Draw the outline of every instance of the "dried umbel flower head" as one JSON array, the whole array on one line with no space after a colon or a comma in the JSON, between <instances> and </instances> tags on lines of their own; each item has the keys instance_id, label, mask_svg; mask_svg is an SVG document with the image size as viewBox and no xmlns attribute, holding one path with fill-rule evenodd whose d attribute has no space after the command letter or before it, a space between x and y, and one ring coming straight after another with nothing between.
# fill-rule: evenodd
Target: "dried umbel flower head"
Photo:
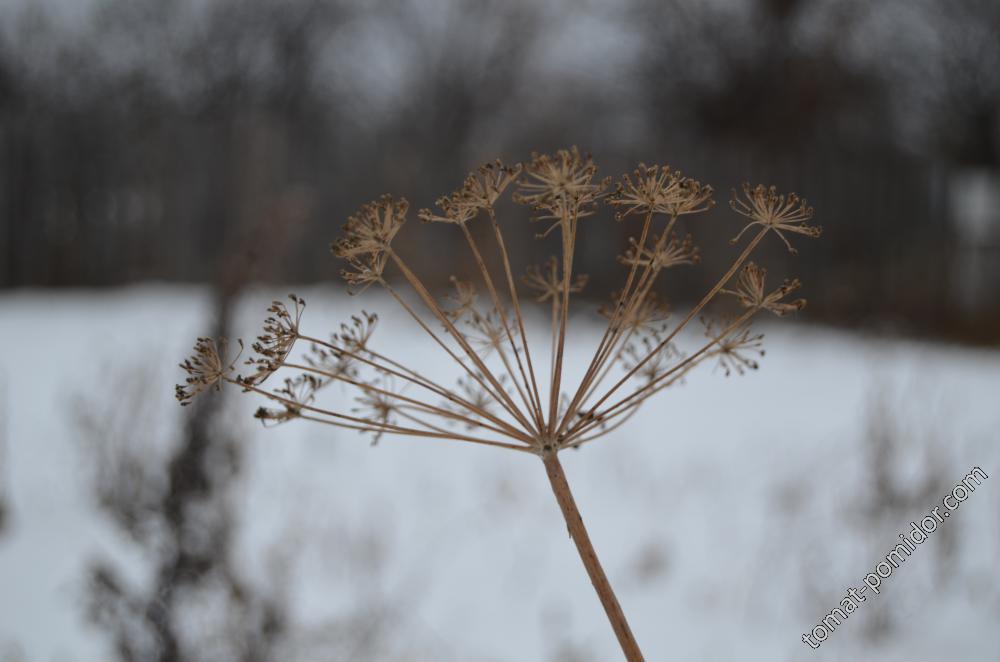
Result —
<instances>
[{"instance_id":1,"label":"dried umbel flower head","mask_svg":"<svg viewBox=\"0 0 1000 662\"><path fill-rule=\"evenodd\" d=\"M349 267L341 270L341 275L349 285L349 294L360 294L373 284L380 283L387 261L387 255L383 252L364 255L344 259L348 262Z\"/></svg>"},{"instance_id":2,"label":"dried umbel flower head","mask_svg":"<svg viewBox=\"0 0 1000 662\"><path fill-rule=\"evenodd\" d=\"M668 212L671 216L678 216L702 213L714 207L715 203L713 199L714 189L710 186L686 177L681 184L685 191L675 203L666 205Z\"/></svg>"},{"instance_id":3,"label":"dried umbel flower head","mask_svg":"<svg viewBox=\"0 0 1000 662\"><path fill-rule=\"evenodd\" d=\"M354 353L365 353L378 323L378 318L376 314L364 311L357 315L352 315L349 322L341 323L339 333L335 334L335 339L341 346Z\"/></svg>"},{"instance_id":4,"label":"dried umbel flower head","mask_svg":"<svg viewBox=\"0 0 1000 662\"><path fill-rule=\"evenodd\" d=\"M464 198L480 210L490 210L509 185L515 181L522 171L521 163L513 166L505 166L499 159L493 163L487 164L468 176L464 183L462 193Z\"/></svg>"},{"instance_id":5,"label":"dried umbel flower head","mask_svg":"<svg viewBox=\"0 0 1000 662\"><path fill-rule=\"evenodd\" d=\"M559 274L559 260L552 255L543 266L534 265L528 267L522 281L527 288L535 292L537 302L552 301L557 303L564 287L563 279ZM589 279L586 274L577 274L567 290L571 294L579 293L585 288Z\"/></svg>"},{"instance_id":6,"label":"dried umbel flower head","mask_svg":"<svg viewBox=\"0 0 1000 662\"><path fill-rule=\"evenodd\" d=\"M637 343L630 343L623 348L623 365L627 370L638 366L637 376L647 382L652 382L662 373L666 365L672 361L683 359L683 355L673 343L661 346L659 337L654 334L643 338ZM653 359L640 366L644 358L650 355L658 347ZM678 380L684 375L679 375L674 378Z\"/></svg>"},{"instance_id":7,"label":"dried umbel flower head","mask_svg":"<svg viewBox=\"0 0 1000 662\"><path fill-rule=\"evenodd\" d=\"M657 271L681 265L695 265L700 260L699 249L695 246L691 235L685 236L683 240L678 239L676 233L671 233L668 240L662 237L652 246L639 246L635 238L630 238L630 247L624 255L619 256L619 261L624 264L650 268Z\"/></svg>"},{"instance_id":8,"label":"dried umbel flower head","mask_svg":"<svg viewBox=\"0 0 1000 662\"><path fill-rule=\"evenodd\" d=\"M384 388L374 389L368 389L355 399L359 406L351 411L363 415L366 419L376 425L370 432L372 433L371 444L376 445L385 433L383 429L392 427L393 416L400 412L400 400L393 395L394 384L388 377L374 382L385 386Z\"/></svg>"},{"instance_id":9,"label":"dried umbel flower head","mask_svg":"<svg viewBox=\"0 0 1000 662\"><path fill-rule=\"evenodd\" d=\"M797 278L790 281L786 280L783 285L768 293L765 287L766 270L751 261L741 270L737 290L722 289L723 293L734 295L744 307L769 311L779 316L802 309L807 302L803 299L799 299L791 301L782 301L786 296L800 287L801 283Z\"/></svg>"},{"instance_id":10,"label":"dried umbel flower head","mask_svg":"<svg viewBox=\"0 0 1000 662\"><path fill-rule=\"evenodd\" d=\"M331 250L337 256L345 260L349 266L340 272L354 291L361 293L371 285L381 282L387 262L387 255L392 241L405 222L409 204L405 199L395 200L388 194L376 201L363 205L355 215L349 217L344 227L344 236L331 244Z\"/></svg>"},{"instance_id":11,"label":"dried umbel flower head","mask_svg":"<svg viewBox=\"0 0 1000 662\"><path fill-rule=\"evenodd\" d=\"M712 188L663 165L639 166L608 196L610 179L598 180L594 159L573 148L550 154L535 154L525 166L490 163L470 173L458 190L438 199L438 211L421 210L420 219L449 225L464 239L474 271L469 278L452 278L454 293L441 300L391 245L406 218L407 201L386 196L363 206L347 220L343 237L333 243L333 252L348 264L343 274L351 289L384 288L442 360L433 375L418 371L407 362L422 349L408 339L404 350L378 347L375 316L362 312L323 339L302 330L304 302L292 294L290 304L275 301L255 346L254 373L241 378L213 341L199 338L194 355L182 364L189 377L177 390L182 403L226 381L275 404L257 412L263 422L307 421L372 435L374 441L391 436L458 442L540 456L568 527L628 660L643 658L585 531L557 455L605 437L629 421L650 398L678 384L699 365L712 362L728 376L757 368L763 337L750 331L753 318L764 311L780 315L803 308L804 300L787 300L798 280L767 290L764 269L748 260L765 235L774 231L788 246L787 233L817 236L820 229L807 225L814 212L794 194L780 194L773 188L744 186L742 197L735 194L731 207L750 222L737 236L756 226L757 231L707 292L687 311L670 316L656 289L661 275L676 266L696 267L700 253L691 234L681 234L677 225L712 207ZM575 382L569 383L564 358L571 323L570 308L587 279L573 267L580 219L597 215L602 201L628 234L628 250L617 259L625 273L610 305L601 309L608 324ZM558 229L558 253L521 279L531 298L548 309L549 338L542 348L532 344L522 306L523 294L513 273L504 232L525 227L521 221L508 226L497 217L497 201L511 190L513 201L526 205L552 225L540 237ZM708 327L705 340L682 352L685 329L722 294L733 296L742 308L730 321ZM264 389L264 378L277 372L292 373L278 389ZM480 216L488 217L486 233L471 233L468 222ZM304 359L295 358L300 341L305 345ZM324 404L328 385L337 394Z\"/></svg>"},{"instance_id":12,"label":"dried umbel flower head","mask_svg":"<svg viewBox=\"0 0 1000 662\"><path fill-rule=\"evenodd\" d=\"M283 386L275 391L276 395L285 399L280 403L284 406L280 409L260 407L253 416L264 423L281 423L298 418L302 415L302 407L308 405L314 400L316 392L323 386L323 381L312 374L302 374L292 378L286 378Z\"/></svg>"},{"instance_id":13,"label":"dried umbel flower head","mask_svg":"<svg viewBox=\"0 0 1000 662\"><path fill-rule=\"evenodd\" d=\"M636 331L643 331L654 332L658 330L660 323L664 322L670 317L669 306L661 300L658 294L650 290L638 303L629 310L628 315L620 320L621 326ZM611 306L603 305L598 309L598 313L610 320L614 318L615 311ZM616 293L615 300L620 297L620 293Z\"/></svg>"},{"instance_id":14,"label":"dried umbel flower head","mask_svg":"<svg viewBox=\"0 0 1000 662\"><path fill-rule=\"evenodd\" d=\"M805 201L793 193L787 195L779 194L774 186L766 187L760 184L752 188L746 182L742 188L742 197L734 190L730 205L734 211L750 219L750 223L732 240L734 244L750 227L759 226L765 231L772 230L781 238L790 252L798 252L791 245L783 232L790 232L815 238L820 236L822 229L817 226L810 226L805 223L813 218L814 211Z\"/></svg>"},{"instance_id":15,"label":"dried umbel flower head","mask_svg":"<svg viewBox=\"0 0 1000 662\"><path fill-rule=\"evenodd\" d=\"M363 205L355 215L349 217L343 229L344 237L331 245L334 254L349 261L365 257L380 255L385 252L404 223L409 204L405 199L395 200L388 194L376 201Z\"/></svg>"},{"instance_id":16,"label":"dried umbel flower head","mask_svg":"<svg viewBox=\"0 0 1000 662\"><path fill-rule=\"evenodd\" d=\"M618 209L615 215L616 220L623 220L630 215L659 214L673 217L705 211L715 203L710 199L713 192L711 186L703 186L699 182L683 177L679 171L672 171L669 166L647 166L641 163L633 173L634 179L627 174L623 175L622 180L616 191L609 196L608 203Z\"/></svg>"},{"instance_id":17,"label":"dried umbel flower head","mask_svg":"<svg viewBox=\"0 0 1000 662\"><path fill-rule=\"evenodd\" d=\"M291 351L299 333L299 325L305 306L305 301L294 294L289 294L288 298L292 304L291 311L283 301L275 300L268 309L269 316L265 319L262 334L258 336L251 347L259 356L248 359L246 363L256 367L257 373L250 378L257 384L261 384L274 372L279 369Z\"/></svg>"},{"instance_id":18,"label":"dried umbel flower head","mask_svg":"<svg viewBox=\"0 0 1000 662\"><path fill-rule=\"evenodd\" d=\"M233 373L239 354L228 362L223 358L227 348L227 340L221 339L217 342L212 338L200 337L196 341L192 355L179 365L188 375L184 384L176 386L176 397L183 406L189 405L198 395L212 388L219 390L223 381ZM240 339L240 354L244 344Z\"/></svg>"},{"instance_id":19,"label":"dried umbel flower head","mask_svg":"<svg viewBox=\"0 0 1000 662\"><path fill-rule=\"evenodd\" d=\"M715 323L707 322L705 336L715 339L715 346L709 354L717 359L716 369L721 369L727 378L734 373L742 375L749 370L755 370L759 369L759 364L753 357L762 357L766 354L763 348L763 334L753 334L749 325L746 324L716 336Z\"/></svg>"},{"instance_id":20,"label":"dried umbel flower head","mask_svg":"<svg viewBox=\"0 0 1000 662\"><path fill-rule=\"evenodd\" d=\"M590 155L581 155L577 147L566 150L560 150L555 155L534 154L531 161L524 168L525 176L521 178L514 201L528 206L542 213L541 219L553 219L565 223L594 213L594 205L605 193L611 179L594 181L598 169Z\"/></svg>"},{"instance_id":21,"label":"dried umbel flower head","mask_svg":"<svg viewBox=\"0 0 1000 662\"><path fill-rule=\"evenodd\" d=\"M447 316L453 321L457 321L464 318L472 316L475 312L478 299L477 291L474 284L470 281L462 281L453 276L450 279L454 287L454 293L447 298L453 305L445 311Z\"/></svg>"},{"instance_id":22,"label":"dried umbel flower head","mask_svg":"<svg viewBox=\"0 0 1000 662\"><path fill-rule=\"evenodd\" d=\"M473 332L467 335L472 345L478 349L481 356L486 356L495 351L501 352L505 351L506 341L505 329L509 327L510 322L500 317L500 313L495 310L491 310L483 314L474 310L465 321L467 325Z\"/></svg>"},{"instance_id":23,"label":"dried umbel flower head","mask_svg":"<svg viewBox=\"0 0 1000 662\"><path fill-rule=\"evenodd\" d=\"M440 215L428 209L419 210L418 215L422 221L450 223L462 225L476 217L482 211L492 211L494 204L507 187L516 180L522 169L520 164L513 166L505 166L498 159L496 162L484 165L467 177L461 189L449 195L443 196L435 202L441 210Z\"/></svg>"}]
</instances>

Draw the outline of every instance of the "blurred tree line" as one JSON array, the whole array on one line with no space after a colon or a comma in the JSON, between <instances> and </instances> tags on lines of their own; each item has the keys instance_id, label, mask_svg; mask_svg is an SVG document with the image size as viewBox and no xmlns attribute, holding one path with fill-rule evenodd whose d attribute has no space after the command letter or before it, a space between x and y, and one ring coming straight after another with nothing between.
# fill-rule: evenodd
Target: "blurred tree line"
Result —
<instances>
[{"instance_id":1,"label":"blurred tree line","mask_svg":"<svg viewBox=\"0 0 1000 662\"><path fill-rule=\"evenodd\" d=\"M689 228L703 247L705 266L664 287L674 296L693 296L730 257L727 241L738 227L725 207L728 190L747 178L800 192L815 206L826 235L789 261L775 241L766 261L806 281L811 317L849 324L891 324L905 330L995 341L1000 335L1000 219L995 205L1000 177L1000 5L991 0L862 2L858 0L631 0L625 3L439 1L99 0L69 6L54 1L11 3L0 11L0 286L103 286L145 280L211 282L219 272L221 258L263 225L305 219L269 279L298 282L336 279L338 266L325 250L349 212L385 191L407 196L417 208L456 188L469 168L498 156L510 161L573 143L593 152L606 174L621 174L639 161L668 163L719 189L717 210ZM591 273L591 295L604 297L621 272L605 247L624 246L631 227L603 219L590 221L581 238L581 270ZM433 272L433 254L453 238L413 222L400 237L404 249ZM508 233L523 267L553 250L533 239L533 231Z\"/></svg>"}]
</instances>

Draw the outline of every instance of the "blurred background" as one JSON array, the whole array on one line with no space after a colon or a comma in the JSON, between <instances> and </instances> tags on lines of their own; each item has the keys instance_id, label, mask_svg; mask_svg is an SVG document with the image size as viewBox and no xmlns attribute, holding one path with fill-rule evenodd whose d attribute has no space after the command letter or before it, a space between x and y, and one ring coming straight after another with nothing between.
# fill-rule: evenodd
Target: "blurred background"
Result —
<instances>
[{"instance_id":1,"label":"blurred background","mask_svg":"<svg viewBox=\"0 0 1000 662\"><path fill-rule=\"evenodd\" d=\"M613 448L583 452L567 463L599 551L606 553L649 659L943 659L965 654L1000 660L986 627L1000 614L998 494L988 482L954 526L893 579L895 590L809 653L799 639L876 563L912 518L929 510L972 466L995 467L1000 383L1000 5L994 0L718 0L540 1L0 0L0 339L7 351L0 354L0 660L533 660L585 662L615 659L614 644L538 469L461 450L423 453L295 427L262 433L223 395L182 413L170 401L177 363L196 334L251 336L270 297L294 285L331 329L362 303L346 299L328 245L357 206L387 191L428 208L478 164L576 145L593 153L603 175L620 175L641 162L666 163L717 189L717 209L687 225L702 248L703 265L662 288L677 308L694 302L733 258L728 241L741 227L724 201L743 182L771 184L807 197L825 234L792 256L775 240L759 256L777 274L802 277L809 307L770 334L763 371L738 381L708 375L685 386L669 410L645 413ZM622 272L608 246L625 247L634 227L601 218L586 221L577 258L595 304L618 286ZM474 266L455 236L410 223L399 236L401 251L437 286ZM506 235L519 270L551 252L526 224ZM760 414L778 399L798 407L787 422ZM410 341L404 318L388 317L390 339ZM721 420L709 408L721 402L738 415ZM675 414L671 437L662 440L662 416Z\"/></svg>"}]
</instances>

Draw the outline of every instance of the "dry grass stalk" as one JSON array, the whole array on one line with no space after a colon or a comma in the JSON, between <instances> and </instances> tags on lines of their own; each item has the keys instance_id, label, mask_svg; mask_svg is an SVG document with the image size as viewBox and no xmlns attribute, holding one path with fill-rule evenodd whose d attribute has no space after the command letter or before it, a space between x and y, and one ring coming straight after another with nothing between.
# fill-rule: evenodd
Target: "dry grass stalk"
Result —
<instances>
[{"instance_id":1,"label":"dry grass stalk","mask_svg":"<svg viewBox=\"0 0 1000 662\"><path fill-rule=\"evenodd\" d=\"M742 195L734 191L731 207L750 220L733 241L756 228L749 241L718 281L682 319L670 325L665 305L656 298L655 283L666 270L698 263L698 250L691 237L677 238L678 219L703 212L712 207L713 189L664 166L640 166L612 189L610 178L598 180L594 161L574 148L551 155L536 155L525 165L488 164L469 175L459 190L438 200L439 211L420 210L421 220L458 226L474 260L487 295L480 297L473 282L453 280L456 292L441 303L391 245L405 221L409 203L387 196L363 206L344 226L344 235L331 249L348 264L342 275L356 293L374 285L384 288L463 373L456 388L434 381L371 346L376 317L364 312L326 339L308 335L299 328L306 302L294 295L272 304L247 375L236 374L235 359L225 358L224 344L199 338L194 355L180 366L188 373L187 383L176 388L182 405L206 390L228 383L271 400L278 408L261 408L256 416L273 424L299 418L372 434L375 441L388 434L491 446L540 456L570 532L627 659L642 660L641 652L589 539L558 458L559 451L589 443L619 428L653 395L675 384L699 364L713 360L727 374L756 368L762 337L751 333L750 320L763 310L780 315L803 308L804 300L785 300L800 284L793 280L769 291L764 269L747 260L767 234L774 233L793 251L786 233L817 236L820 229L806 225L814 211L794 194L780 196L773 187L744 185ZM571 295L582 290L587 278L574 273L574 251L580 221L597 213L601 201L613 208L620 223L637 216L642 224L620 261L628 271L611 305L601 309L609 322L579 383L564 393L564 358ZM540 238L558 232L562 250L542 267L529 269L523 281L537 300L550 308L551 330L547 378L543 379L528 340L519 290L494 204L510 188L515 202L528 206L546 226ZM733 295L744 310L729 322L706 324L706 342L684 354L674 347L679 334L720 294ZM317 405L318 392L334 382L356 390L355 407L337 411ZM503 272L492 273L468 225L485 216ZM263 382L277 371L297 371L278 389L263 389ZM386 278L393 269L409 291L400 289ZM293 351L300 344L307 348L303 361L292 361Z\"/></svg>"}]
</instances>

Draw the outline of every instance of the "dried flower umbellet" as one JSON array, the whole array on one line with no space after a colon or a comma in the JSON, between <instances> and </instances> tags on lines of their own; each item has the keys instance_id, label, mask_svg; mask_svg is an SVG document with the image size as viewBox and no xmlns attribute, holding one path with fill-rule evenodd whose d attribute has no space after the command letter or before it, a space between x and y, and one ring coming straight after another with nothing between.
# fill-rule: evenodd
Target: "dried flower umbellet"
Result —
<instances>
[{"instance_id":1,"label":"dried flower umbellet","mask_svg":"<svg viewBox=\"0 0 1000 662\"><path fill-rule=\"evenodd\" d=\"M799 281L769 287L764 269L747 260L769 233L794 252L787 235L819 236L820 228L807 225L814 211L795 194L780 194L772 187L746 185L732 195L731 208L749 220L732 241L750 238L715 285L685 314L673 316L656 294L656 283L667 271L699 264L699 250L690 234L678 234L678 220L711 209L713 189L664 165L640 166L613 188L611 178L599 179L593 159L573 148L508 167L497 161L472 172L459 190L438 199L438 211L420 210L421 221L453 225L462 235L477 268L472 280L451 279L455 291L439 301L392 245L407 219L408 202L387 196L365 205L348 220L331 251L347 264L342 274L354 294L376 285L388 292L460 375L451 386L406 365L406 358L375 347L377 317L363 312L326 337L310 335L302 328L305 302L295 295L272 304L244 376L235 358L227 360L224 344L200 337L193 355L180 365L189 375L176 394L183 405L205 391L230 384L271 401L256 414L267 425L304 419L370 434L373 443L385 437L402 436L467 443L536 455L541 459L576 546L628 661L643 657L588 536L557 455L603 437L626 423L650 397L680 382L698 365L709 362L728 375L757 368L763 337L750 331L751 319L764 310L781 316L803 308L804 299L788 300ZM618 259L625 271L623 285L600 311L608 324L578 382L564 383L564 361L571 296L583 290L587 278L574 272L574 253L581 221L592 224L603 202L618 222L637 224L627 249ZM507 192L548 227L538 236L558 235L561 249L544 264L516 278L503 232L526 231L523 221L500 224L494 205ZM680 334L722 293L734 296L741 311L726 322L706 322L705 341L684 352L676 347ZM544 305L550 318L550 341L544 349L530 347L521 303L528 300ZM354 393L335 408L321 407L320 391L338 383ZM290 373L278 388L263 383L278 372ZM471 233L469 224L482 222L486 233ZM518 281L529 290L522 299ZM488 268L495 255L498 270Z\"/></svg>"}]
</instances>

